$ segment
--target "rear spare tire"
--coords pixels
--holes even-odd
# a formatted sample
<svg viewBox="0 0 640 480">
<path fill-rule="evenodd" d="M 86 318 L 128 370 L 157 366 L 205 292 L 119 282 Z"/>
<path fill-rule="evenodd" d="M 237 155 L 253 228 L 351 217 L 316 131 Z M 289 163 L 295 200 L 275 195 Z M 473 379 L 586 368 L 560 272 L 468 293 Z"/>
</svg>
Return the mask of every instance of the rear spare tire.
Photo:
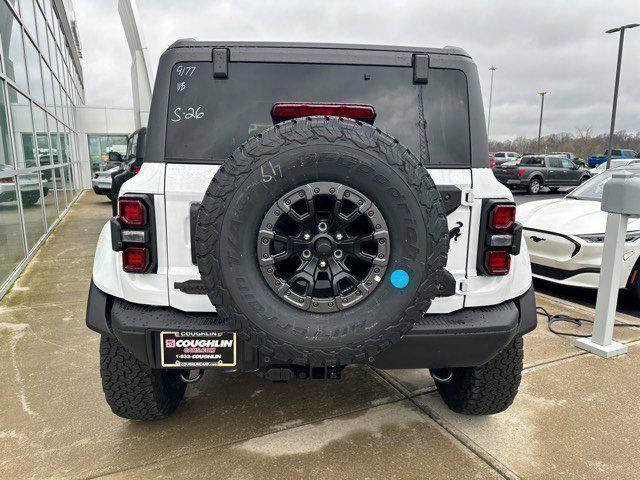
<svg viewBox="0 0 640 480">
<path fill-rule="evenodd" d="M 213 178 L 200 207 L 196 233 L 197 264 L 208 295 L 222 317 L 233 324 L 241 338 L 258 347 L 264 362 L 335 365 L 370 361 L 386 346 L 396 342 L 418 320 L 441 289 L 448 248 L 448 229 L 440 195 L 424 166 L 399 141 L 366 124 L 336 117 L 311 117 L 282 123 L 251 139 L 235 150 Z"/>
</svg>

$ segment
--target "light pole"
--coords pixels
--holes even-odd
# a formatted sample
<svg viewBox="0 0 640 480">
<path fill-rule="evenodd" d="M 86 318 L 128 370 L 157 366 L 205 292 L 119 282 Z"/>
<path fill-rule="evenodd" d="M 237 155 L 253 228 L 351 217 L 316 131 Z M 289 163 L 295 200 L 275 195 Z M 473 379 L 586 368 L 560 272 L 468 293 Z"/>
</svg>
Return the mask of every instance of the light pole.
<svg viewBox="0 0 640 480">
<path fill-rule="evenodd" d="M 538 93 L 536 94 L 541 96 L 541 105 L 540 112 L 539 127 L 537 145 L 537 152 L 535 153 L 540 153 L 541 128 L 543 115 L 544 101 L 545 95 L 552 93 L 548 91 L 544 91 L 542 92 L 536 92 Z"/>
<path fill-rule="evenodd" d="M 488 114 L 487 137 L 488 139 L 489 137 L 490 128 L 491 122 L 491 116 L 492 98 L 492 94 L 494 77 L 494 73 L 497 68 L 496 67 L 492 65 L 489 69 L 491 72 L 490 93 L 489 105 Z"/>
<path fill-rule="evenodd" d="M 617 63 L 612 111 L 609 140 L 608 144 L 606 169 L 610 169 L 612 144 L 614 131 L 617 106 L 618 91 L 621 67 L 622 55 L 625 30 L 640 26 L 640 24 L 630 24 L 615 28 L 606 31 L 607 34 L 611 33 L 620 32 L 619 39 L 619 45 Z"/>
</svg>

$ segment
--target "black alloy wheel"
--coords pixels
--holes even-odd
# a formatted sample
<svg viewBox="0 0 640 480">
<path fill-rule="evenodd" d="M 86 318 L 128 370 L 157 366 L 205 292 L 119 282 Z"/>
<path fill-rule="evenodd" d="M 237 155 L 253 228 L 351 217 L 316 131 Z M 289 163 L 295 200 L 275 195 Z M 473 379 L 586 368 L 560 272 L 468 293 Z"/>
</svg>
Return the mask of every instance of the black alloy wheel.
<svg viewBox="0 0 640 480">
<path fill-rule="evenodd" d="M 335 182 L 315 182 L 298 187 L 288 192 L 275 202 L 267 212 L 261 224 L 257 241 L 257 253 L 261 271 L 268 284 L 275 293 L 290 304 L 300 309 L 312 312 L 332 312 L 349 308 L 367 297 L 378 286 L 388 265 L 390 248 L 387 225 L 379 209 L 364 195 L 351 187 Z"/>
</svg>

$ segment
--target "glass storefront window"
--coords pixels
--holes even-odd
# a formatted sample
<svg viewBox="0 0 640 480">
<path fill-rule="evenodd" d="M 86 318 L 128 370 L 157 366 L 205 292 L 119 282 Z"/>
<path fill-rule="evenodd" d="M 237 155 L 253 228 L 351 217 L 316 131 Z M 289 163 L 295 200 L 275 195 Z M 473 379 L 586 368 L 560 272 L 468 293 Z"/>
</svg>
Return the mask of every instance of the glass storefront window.
<svg viewBox="0 0 640 480">
<path fill-rule="evenodd" d="M 111 167 L 107 164 L 108 158 L 108 153 L 111 151 L 118 151 L 123 157 L 126 155 L 127 135 L 102 135 L 88 134 L 88 140 L 89 154 L 91 166 L 91 171 L 94 172 L 108 169 Z"/>
<path fill-rule="evenodd" d="M 16 199 L 17 193 L 15 177 L 0 177 L 0 217 L 2 220 L 0 223 L 0 285 L 5 281 L 16 267 L 25 257 L 25 249 L 18 205 Z M 6 170 L 6 166 L 0 165 L 0 176 Z"/>
<path fill-rule="evenodd" d="M 9 278 L 43 237 L 82 189 L 73 108 L 82 92 L 75 67 L 71 62 L 70 51 L 55 10 L 53 0 L 0 0 L 0 68 L 4 76 L 0 80 L 0 289 L 4 289 Z M 99 147 L 101 161 L 104 147 L 100 142 Z M 54 3 L 65 9 L 64 2 Z M 104 145 L 111 147 L 108 141 Z"/>
<path fill-rule="evenodd" d="M 29 174 L 19 175 L 18 180 L 19 190 L 21 195 L 23 211 L 23 216 L 27 237 L 27 242 L 29 249 L 32 249 L 39 239 L 45 232 L 42 214 L 40 187 L 41 172 L 34 172 Z"/>
<path fill-rule="evenodd" d="M 36 166 L 36 159 L 34 154 L 33 135 L 33 130 L 30 103 L 28 99 L 11 87 L 8 87 L 9 91 L 10 107 L 16 156 L 16 168 L 27 168 Z"/>
<path fill-rule="evenodd" d="M 34 45 L 31 41 L 27 40 L 25 46 L 27 66 L 29 78 L 30 92 L 34 99 L 42 103 L 44 102 L 44 97 L 42 79 L 40 69 L 40 57 Z"/>
<path fill-rule="evenodd" d="M 50 62 L 51 69 L 55 72 L 57 72 L 57 57 L 56 53 L 57 51 L 53 37 L 50 32 L 51 31 L 47 30 L 47 35 L 49 44 L 50 54 Z"/>
<path fill-rule="evenodd" d="M 50 139 L 52 159 L 54 164 L 58 164 L 61 163 L 59 142 L 57 128 L 57 122 L 53 117 L 49 116 L 48 118 L 48 122 L 50 134 Z"/>
<path fill-rule="evenodd" d="M 45 215 L 47 224 L 47 228 L 50 228 L 57 218 L 58 214 L 54 192 L 54 188 L 53 169 L 46 169 L 42 171 L 42 184 L 45 208 Z"/>
<path fill-rule="evenodd" d="M 58 208 L 61 212 L 65 209 L 67 205 L 64 181 L 63 178 L 63 172 L 62 168 L 55 168 L 54 187 L 56 191 L 57 200 L 58 204 Z"/>
<path fill-rule="evenodd" d="M 0 168 L 5 170 L 12 169 L 14 165 L 10 142 L 10 136 L 7 112 L 4 97 L 4 81 L 0 85 Z"/>
<path fill-rule="evenodd" d="M 55 109 L 55 113 L 58 118 L 62 118 L 62 114 L 61 91 L 60 84 L 55 79 L 53 85 L 54 91 Z"/>
<path fill-rule="evenodd" d="M 66 197 L 67 204 L 70 204 L 73 198 L 73 186 L 71 178 L 70 169 L 70 164 L 63 167 L 65 187 Z"/>
<path fill-rule="evenodd" d="M 47 30 L 45 20 L 42 12 L 39 7 L 35 9 L 36 15 L 37 27 L 38 29 L 37 34 L 38 44 L 43 55 L 49 62 L 49 50 L 47 42 Z"/>
<path fill-rule="evenodd" d="M 24 23 L 25 27 L 34 39 L 36 36 L 36 27 L 35 12 L 34 7 L 33 0 L 20 0 L 20 11 L 21 17 Z"/>
<path fill-rule="evenodd" d="M 23 47 L 22 31 L 19 23 L 5 2 L 0 2 L 0 17 L 2 21 L 0 24 L 0 39 L 4 61 L 4 68 L 5 74 L 15 82 L 19 86 L 28 91 L 25 61 Z"/>
<path fill-rule="evenodd" d="M 54 95 L 53 90 L 52 77 L 51 72 L 45 63 L 41 62 L 43 76 L 44 90 L 45 105 L 49 111 L 55 111 L 54 102 Z"/>
</svg>

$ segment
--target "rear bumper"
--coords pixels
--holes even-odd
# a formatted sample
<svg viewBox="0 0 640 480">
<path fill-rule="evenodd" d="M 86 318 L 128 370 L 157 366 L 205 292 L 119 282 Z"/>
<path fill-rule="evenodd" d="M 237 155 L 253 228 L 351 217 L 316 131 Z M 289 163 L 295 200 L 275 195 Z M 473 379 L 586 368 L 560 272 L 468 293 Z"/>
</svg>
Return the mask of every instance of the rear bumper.
<svg viewBox="0 0 640 480">
<path fill-rule="evenodd" d="M 107 195 L 111 193 L 111 188 L 105 188 L 94 185 L 92 187 L 95 193 L 99 195 Z"/>
<path fill-rule="evenodd" d="M 519 186 L 524 186 L 528 184 L 529 183 L 525 180 L 518 178 L 509 177 L 508 179 L 507 177 L 501 178 L 497 176 L 496 175 L 496 179 L 502 184 L 506 186 L 512 186 L 510 187 Z"/>
<path fill-rule="evenodd" d="M 475 366 L 486 363 L 517 335 L 523 335 L 535 329 L 537 321 L 533 285 L 526 293 L 515 299 L 493 306 L 467 308 L 448 314 L 425 315 L 423 319 L 397 343 L 385 350 L 375 359 L 373 366 L 386 369 L 407 368 L 433 368 Z M 159 368 L 159 333 L 164 330 L 201 330 L 224 331 L 233 330 L 215 313 L 186 313 L 170 307 L 149 306 L 131 303 L 105 294 L 91 282 L 86 317 L 87 326 L 97 332 L 115 337 L 141 361 L 155 368 Z M 240 341 L 238 347 L 238 365 L 230 370 L 252 371 L 265 366 L 261 362 L 256 349 Z"/>
</svg>

